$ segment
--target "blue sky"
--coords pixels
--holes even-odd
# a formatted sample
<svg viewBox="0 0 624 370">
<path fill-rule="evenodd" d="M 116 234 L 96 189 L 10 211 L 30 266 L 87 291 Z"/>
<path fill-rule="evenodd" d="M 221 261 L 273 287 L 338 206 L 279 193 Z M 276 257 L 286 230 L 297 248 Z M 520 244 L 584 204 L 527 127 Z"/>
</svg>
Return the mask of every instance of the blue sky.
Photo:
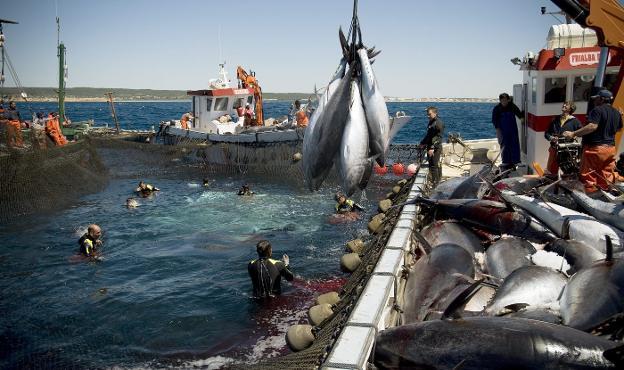
<svg viewBox="0 0 624 370">
<path fill-rule="evenodd" d="M 204 89 L 209 79 L 217 77 L 220 58 L 218 31 L 220 26 L 222 58 L 226 60 L 232 80 L 237 65 L 254 70 L 265 92 L 307 92 L 325 84 L 337 65 L 340 55 L 337 32 L 340 25 L 347 29 L 351 19 L 352 0 L 275 1 L 147 0 L 0 0 L 0 18 L 18 21 L 18 25 L 4 25 L 8 52 L 24 86 L 55 86 L 57 76 L 55 15 L 61 16 L 61 38 L 68 50 L 69 86 L 169 89 Z M 525 0 L 359 0 L 359 16 L 364 43 L 382 50 L 373 66 L 384 95 L 406 97 L 494 97 L 521 81 L 522 75 L 510 61 L 515 56 L 521 57 L 529 50 L 536 52 L 545 46 L 549 26 L 558 22 L 553 17 L 540 15 L 540 6 L 547 6 L 549 10 L 559 10 L 549 1 Z M 15 86 L 9 76 L 5 86 Z"/>
</svg>

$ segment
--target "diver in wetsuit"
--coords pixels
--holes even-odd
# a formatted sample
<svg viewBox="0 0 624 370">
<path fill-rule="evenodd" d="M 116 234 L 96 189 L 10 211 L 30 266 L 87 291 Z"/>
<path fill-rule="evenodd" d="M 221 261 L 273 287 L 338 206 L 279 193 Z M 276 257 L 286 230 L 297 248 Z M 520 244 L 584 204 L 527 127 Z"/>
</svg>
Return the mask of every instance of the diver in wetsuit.
<svg viewBox="0 0 624 370">
<path fill-rule="evenodd" d="M 256 247 L 259 258 L 252 261 L 248 264 L 248 270 L 253 286 L 253 294 L 254 298 L 265 298 L 281 294 L 281 279 L 282 275 L 288 281 L 292 281 L 294 277 L 293 273 L 289 269 L 289 258 L 285 253 L 281 261 L 275 260 L 271 258 L 272 254 L 272 247 L 269 241 L 263 240 L 258 243 Z"/>
<path fill-rule="evenodd" d="M 248 184 L 244 184 L 239 190 L 237 194 L 237 195 L 242 196 L 250 196 L 256 193 L 250 190 L 250 188 Z"/>
<path fill-rule="evenodd" d="M 340 193 L 335 194 L 335 199 L 337 202 L 335 206 L 335 212 L 338 214 L 352 212 L 356 210 L 360 211 L 364 208 L 350 199 L 349 199 L 344 195 Z"/>
<path fill-rule="evenodd" d="M 100 240 L 101 234 L 101 228 L 95 224 L 89 225 L 86 233 L 79 239 L 78 243 L 80 246 L 80 253 L 86 257 L 97 258 L 98 249 L 102 246 L 102 241 Z"/>
<path fill-rule="evenodd" d="M 138 186 L 135 190 L 139 195 L 143 197 L 147 197 L 157 191 L 160 191 L 160 189 L 150 184 L 147 184 L 142 181 L 141 180 Z"/>
</svg>

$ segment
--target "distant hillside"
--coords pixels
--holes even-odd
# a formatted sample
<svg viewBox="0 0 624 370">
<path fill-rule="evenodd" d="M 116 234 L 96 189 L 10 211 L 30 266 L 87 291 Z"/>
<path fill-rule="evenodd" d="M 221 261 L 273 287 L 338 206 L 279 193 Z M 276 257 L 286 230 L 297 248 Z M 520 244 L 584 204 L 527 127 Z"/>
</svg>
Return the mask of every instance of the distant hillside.
<svg viewBox="0 0 624 370">
<path fill-rule="evenodd" d="M 190 100 L 190 97 L 186 95 L 186 90 L 163 90 L 141 89 L 107 88 L 74 87 L 66 89 L 66 101 L 104 101 L 106 98 L 104 93 L 111 92 L 116 100 Z M 30 100 L 39 101 L 52 101 L 57 99 L 57 89 L 46 87 L 31 87 L 24 89 Z M 291 100 L 308 98 L 309 94 L 299 93 L 263 93 L 263 99 Z M 18 99 L 20 93 L 16 87 L 5 87 L 0 90 L 0 95 L 5 98 L 14 99 Z"/>
</svg>

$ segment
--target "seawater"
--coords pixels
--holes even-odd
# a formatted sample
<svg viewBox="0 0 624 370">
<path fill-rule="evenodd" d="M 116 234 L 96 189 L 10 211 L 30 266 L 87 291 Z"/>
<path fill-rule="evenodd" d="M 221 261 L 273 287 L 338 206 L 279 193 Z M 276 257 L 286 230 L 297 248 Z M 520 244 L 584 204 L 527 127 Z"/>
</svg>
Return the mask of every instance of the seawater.
<svg viewBox="0 0 624 370">
<path fill-rule="evenodd" d="M 208 188 L 202 187 L 200 175 L 186 178 L 144 178 L 161 189 L 153 198 L 139 199 L 139 208 L 128 209 L 123 206 L 137 184 L 137 178 L 114 176 L 103 191 L 83 197 L 71 208 L 34 216 L 20 217 L 0 228 L 0 368 L 40 367 L 44 368 L 165 367 L 218 366 L 251 362 L 286 353 L 284 334 L 290 325 L 306 321 L 306 313 L 317 294 L 340 288 L 348 276 L 339 271 L 339 260 L 347 240 L 366 234 L 366 218 L 374 213 L 378 202 L 397 178 L 374 178 L 360 202 L 368 210 L 359 222 L 335 224 L 332 220 L 335 187 L 329 185 L 314 193 L 306 192 L 303 187 L 277 179 L 213 176 Z M 247 263 L 256 257 L 255 244 L 262 239 L 271 240 L 276 258 L 287 252 L 296 276 L 294 283 L 283 283 L 284 295 L 261 304 L 251 299 Z M 449 130 L 461 132 L 465 139 L 493 136 L 489 116 L 492 104 L 437 104 Z M 116 104 L 122 128 L 147 129 L 161 120 L 178 118 L 191 104 L 178 102 L 134 102 Z M 99 223 L 104 231 L 103 261 L 90 263 L 77 255 L 77 240 L 88 224 Z M 426 125 L 425 103 L 389 104 L 391 112 L 402 110 L 415 117 L 397 137 L 395 142 L 418 143 Z M 94 119 L 98 125 L 111 122 L 107 105 L 103 103 L 67 103 L 68 116 L 74 120 Z M 290 102 L 266 102 L 267 116 L 286 115 Z M 247 181 L 256 193 L 253 197 L 238 197 L 235 191 Z M 34 111 L 55 109 L 52 103 L 30 103 Z M 19 104 L 24 117 L 30 110 L 25 104 Z"/>
</svg>

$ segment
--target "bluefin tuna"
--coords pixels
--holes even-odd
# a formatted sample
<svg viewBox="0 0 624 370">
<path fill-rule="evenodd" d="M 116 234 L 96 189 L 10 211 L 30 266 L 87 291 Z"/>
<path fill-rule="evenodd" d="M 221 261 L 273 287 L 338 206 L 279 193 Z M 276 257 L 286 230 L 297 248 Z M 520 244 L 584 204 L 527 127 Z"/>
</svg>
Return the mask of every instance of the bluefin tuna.
<svg viewBox="0 0 624 370">
<path fill-rule="evenodd" d="M 610 202 L 606 202 L 596 199 L 592 199 L 583 192 L 575 189 L 569 188 L 564 185 L 561 186 L 569 191 L 572 197 L 581 208 L 599 220 L 603 222 L 616 227 L 624 231 L 624 204 L 617 204 Z"/>
<path fill-rule="evenodd" d="M 614 227 L 605 224 L 588 215 L 548 202 L 544 202 L 535 198 L 517 194 L 503 190 L 502 195 L 505 200 L 527 211 L 543 222 L 559 236 L 562 235 L 564 221 L 569 220 L 569 235 L 571 239 L 577 240 L 595 248 L 603 254 L 606 250 L 606 242 L 605 235 L 607 235 L 615 242 L 616 249 L 621 250 L 624 245 L 624 233 Z"/>
<path fill-rule="evenodd" d="M 563 320 L 564 324 L 581 330 L 589 330 L 599 325 L 614 315 L 624 312 L 624 260 L 619 258 L 613 259 L 607 252 L 607 258 L 579 271 L 573 275 L 563 292 L 560 303 Z"/>
<path fill-rule="evenodd" d="M 426 205 L 435 209 L 439 215 L 446 216 L 453 219 L 460 220 L 464 223 L 498 235 L 507 234 L 522 237 L 531 241 L 544 242 L 551 240 L 555 238 L 548 228 L 532 217 L 522 209 L 515 209 L 503 203 L 494 201 L 477 199 L 463 199 L 435 200 L 419 197 L 411 201 L 404 204 L 418 203 Z"/>
<path fill-rule="evenodd" d="M 320 140 L 319 135 L 320 126 L 318 124 L 320 118 L 324 116 L 325 107 L 332 98 L 334 94 L 340 85 L 345 75 L 347 65 L 347 61 L 343 57 L 338 67 L 332 76 L 325 91 L 319 100 L 318 106 L 312 115 L 309 123 L 305 130 L 303 144 L 303 167 L 305 179 L 309 189 L 313 190 L 316 186 L 315 174 L 314 167 L 318 161 L 318 156 L 321 154 L 315 144 Z"/>
<path fill-rule="evenodd" d="M 456 221 L 435 221 L 422 229 L 421 234 L 427 241 L 432 248 L 436 247 L 443 244 L 455 244 L 460 246 L 465 249 L 474 256 L 475 253 L 480 253 L 484 252 L 484 248 L 476 234 L 466 227 Z"/>
<path fill-rule="evenodd" d="M 304 140 L 303 155 L 303 163 L 305 179 L 308 189 L 312 191 L 318 190 L 331 169 L 340 146 L 344 130 L 349 114 L 349 107 L 351 84 L 351 73 L 347 73 L 343 78 L 317 118 L 313 128 L 305 133 L 308 140 Z"/>
<path fill-rule="evenodd" d="M 341 148 L 339 155 L 339 171 L 343 189 L 347 196 L 351 196 L 355 191 L 359 189 L 363 179 L 370 166 L 370 162 L 368 159 L 369 143 L 368 139 L 369 133 L 367 127 L 365 114 L 360 93 L 359 83 L 355 80 L 351 82 L 351 97 L 349 107 L 349 114 L 342 138 Z"/>
<path fill-rule="evenodd" d="M 357 51 L 361 69 L 361 93 L 368 126 L 370 151 L 372 157 L 376 157 L 377 162 L 383 167 L 389 142 L 390 122 L 390 118 L 384 96 L 380 90 L 373 71 L 366 49 L 362 48 Z"/>
<path fill-rule="evenodd" d="M 485 311 L 489 315 L 500 315 L 506 313 L 506 306 L 521 304 L 540 309 L 546 307 L 556 306 L 562 291 L 567 281 L 566 277 L 561 273 L 548 267 L 536 266 L 526 266 L 515 270 L 507 277 L 497 291 L 494 299 Z"/>
<path fill-rule="evenodd" d="M 403 323 L 410 323 L 424 320 L 431 310 L 440 310 L 445 308 L 438 305 L 450 293 L 459 285 L 466 283 L 467 279 L 472 279 L 474 275 L 474 264 L 472 256 L 461 247 L 451 244 L 444 244 L 433 249 L 430 254 L 421 258 L 410 271 L 404 292 Z"/>
<path fill-rule="evenodd" d="M 391 369 L 491 370 L 508 369 L 596 369 L 613 368 L 617 366 L 605 358 L 603 353 L 616 347 L 618 343 L 567 327 L 528 319 L 495 317 L 474 317 L 458 320 L 438 320 L 406 325 L 384 330 L 377 335 L 375 344 L 374 363 L 378 368 Z"/>
<path fill-rule="evenodd" d="M 502 238 L 495 242 L 487 249 L 486 256 L 486 263 L 488 274 L 500 279 L 504 279 L 514 271 L 519 268 L 532 265 L 529 256 L 537 251 L 532 244 L 525 240 L 517 237 Z"/>
</svg>

